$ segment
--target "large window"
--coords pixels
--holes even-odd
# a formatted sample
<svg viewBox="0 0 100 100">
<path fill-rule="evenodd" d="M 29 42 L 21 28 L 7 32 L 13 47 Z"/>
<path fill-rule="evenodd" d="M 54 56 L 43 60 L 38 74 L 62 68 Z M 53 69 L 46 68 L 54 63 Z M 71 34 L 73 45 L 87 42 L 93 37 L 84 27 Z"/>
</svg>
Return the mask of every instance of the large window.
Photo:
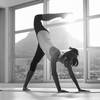
<svg viewBox="0 0 100 100">
<path fill-rule="evenodd" d="M 34 20 L 34 16 L 37 14 L 43 13 L 43 3 L 38 3 L 36 4 L 35 2 L 35 5 L 31 5 L 23 7 L 23 5 L 21 8 L 19 7 L 15 9 L 15 67 L 13 69 L 13 82 L 21 82 L 25 81 L 26 76 L 28 69 L 29 71 L 30 65 L 30 64 L 35 54 L 37 46 L 37 41 L 34 30 L 32 29 L 34 29 L 33 24 Z M 43 61 L 44 63 L 43 58 L 40 63 L 37 65 L 37 69 L 32 80 L 37 81 L 43 81 L 44 72 Z"/>
<path fill-rule="evenodd" d="M 89 5 L 88 9 L 89 7 L 88 12 L 89 12 L 88 17 L 87 24 L 88 22 L 88 32 L 89 30 L 88 35 L 88 47 L 87 45 L 88 49 L 87 48 L 88 52 L 88 80 L 95 81 L 95 82 L 100 81 L 100 73 L 99 75 L 100 71 L 100 67 L 98 66 L 100 66 L 99 62 L 100 58 L 100 51 L 99 53 L 100 49 L 100 38 L 99 40 L 100 34 L 99 36 L 100 32 L 100 27 L 99 29 L 100 23 L 100 8 L 99 3 L 100 5 L 100 0 L 89 0 L 89 4 L 88 7 Z"/>
<path fill-rule="evenodd" d="M 66 16 L 66 20 L 58 19 L 56 19 L 48 23 L 49 24 L 53 25 L 53 28 L 52 25 L 49 29 L 51 33 L 51 37 L 53 38 L 54 45 L 55 43 L 57 47 L 62 51 L 66 51 L 71 46 L 76 48 L 79 49 L 79 66 L 77 68 L 73 68 L 75 74 L 78 80 L 79 79 L 83 79 L 84 64 L 84 60 L 82 59 L 84 59 L 83 48 L 83 20 L 82 22 L 83 16 L 83 0 L 50 0 L 49 5 L 49 12 L 52 13 L 57 13 L 70 12 L 73 14 Z M 70 79 L 70 78 L 69 74 L 67 70 L 64 66 L 59 63 L 58 64 L 58 68 L 57 66 L 58 74 L 60 79 Z"/>
<path fill-rule="evenodd" d="M 77 79 L 97 81 L 100 81 L 99 67 L 100 53 L 100 41 L 99 37 L 100 30 L 99 25 L 100 27 L 100 16 L 99 12 L 100 12 L 99 0 L 45 0 L 45 2 L 40 2 L 30 5 L 26 6 L 20 6 L 16 8 L 15 9 L 15 66 L 13 69 L 13 78 L 14 82 L 21 82 L 25 80 L 26 74 L 30 66 L 31 61 L 35 54 L 37 46 L 37 40 L 35 34 L 33 25 L 34 17 L 37 14 L 44 13 L 56 13 L 69 12 L 73 14 L 68 15 L 65 20 L 60 18 L 56 19 L 53 20 L 46 23 L 45 24 L 49 31 L 52 39 L 52 42 L 63 52 L 65 52 L 71 46 L 77 48 L 79 51 L 79 55 L 78 60 L 79 58 L 79 63 L 78 67 L 73 68 L 75 74 Z M 32 80 L 41 81 L 48 80 L 52 80 L 52 78 L 50 66 L 50 63 L 47 59 L 46 65 L 47 65 L 45 69 L 44 65 L 44 60 L 42 59 L 38 66 L 34 76 Z M 66 80 L 71 79 L 67 70 L 62 64 L 58 63 L 57 72 L 58 70 L 59 79 L 63 80 L 65 79 Z"/>
</svg>

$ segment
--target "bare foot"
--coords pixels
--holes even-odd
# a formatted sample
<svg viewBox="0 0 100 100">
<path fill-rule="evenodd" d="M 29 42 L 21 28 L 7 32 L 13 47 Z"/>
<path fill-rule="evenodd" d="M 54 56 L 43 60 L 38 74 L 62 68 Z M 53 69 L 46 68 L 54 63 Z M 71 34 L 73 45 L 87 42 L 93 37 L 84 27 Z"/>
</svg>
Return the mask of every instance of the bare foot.
<svg viewBox="0 0 100 100">
<path fill-rule="evenodd" d="M 31 91 L 31 90 L 27 88 L 23 88 L 23 91 L 27 91 L 25 92 Z"/>
<path fill-rule="evenodd" d="M 58 93 L 67 93 L 69 92 L 65 90 L 62 90 L 58 91 Z"/>
</svg>

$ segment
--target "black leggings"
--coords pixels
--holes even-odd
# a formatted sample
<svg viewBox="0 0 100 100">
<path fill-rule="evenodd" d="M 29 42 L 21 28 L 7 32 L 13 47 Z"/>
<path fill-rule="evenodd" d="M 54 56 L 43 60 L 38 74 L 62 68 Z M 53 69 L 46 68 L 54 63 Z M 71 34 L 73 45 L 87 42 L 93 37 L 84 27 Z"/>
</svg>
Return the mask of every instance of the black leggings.
<svg viewBox="0 0 100 100">
<path fill-rule="evenodd" d="M 35 56 L 34 56 L 30 66 L 30 71 L 35 71 L 35 70 L 37 66 L 37 65 L 42 58 L 43 58 L 44 54 L 44 53 L 40 47 L 39 43 L 36 51 Z"/>
</svg>

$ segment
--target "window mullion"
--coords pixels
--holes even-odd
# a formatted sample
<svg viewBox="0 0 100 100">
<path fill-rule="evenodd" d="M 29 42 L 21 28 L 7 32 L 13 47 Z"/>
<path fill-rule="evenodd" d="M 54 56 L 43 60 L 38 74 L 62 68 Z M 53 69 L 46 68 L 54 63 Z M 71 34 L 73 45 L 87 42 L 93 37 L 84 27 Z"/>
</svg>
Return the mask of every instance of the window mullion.
<svg viewBox="0 0 100 100">
<path fill-rule="evenodd" d="M 15 34 L 17 34 L 25 32 L 33 31 L 35 29 L 31 28 L 29 29 L 22 30 L 18 31 L 15 31 Z"/>
<path fill-rule="evenodd" d="M 87 50 L 88 43 L 87 45 L 88 41 L 88 32 L 89 34 L 88 29 L 89 31 L 88 26 L 88 21 L 87 17 L 89 13 L 88 14 L 89 10 L 88 0 L 83 0 L 83 11 L 84 23 L 83 22 L 84 26 L 83 24 L 84 32 L 84 81 L 86 82 L 88 78 L 88 63 L 87 59 L 88 61 L 87 54 L 88 51 Z"/>
</svg>

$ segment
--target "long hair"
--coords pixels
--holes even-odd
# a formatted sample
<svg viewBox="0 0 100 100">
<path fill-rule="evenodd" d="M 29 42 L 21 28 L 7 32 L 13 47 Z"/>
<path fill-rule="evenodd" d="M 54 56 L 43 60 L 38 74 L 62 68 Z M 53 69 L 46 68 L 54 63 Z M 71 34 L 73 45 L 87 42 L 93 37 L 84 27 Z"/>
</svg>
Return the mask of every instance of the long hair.
<svg viewBox="0 0 100 100">
<path fill-rule="evenodd" d="M 69 47 L 70 51 L 65 52 L 62 57 L 63 57 L 64 61 L 64 64 L 67 63 L 65 64 L 70 63 L 71 65 L 72 66 L 78 66 L 79 62 L 78 63 L 78 58 L 77 58 L 79 54 L 77 49 L 75 48 Z"/>
</svg>

